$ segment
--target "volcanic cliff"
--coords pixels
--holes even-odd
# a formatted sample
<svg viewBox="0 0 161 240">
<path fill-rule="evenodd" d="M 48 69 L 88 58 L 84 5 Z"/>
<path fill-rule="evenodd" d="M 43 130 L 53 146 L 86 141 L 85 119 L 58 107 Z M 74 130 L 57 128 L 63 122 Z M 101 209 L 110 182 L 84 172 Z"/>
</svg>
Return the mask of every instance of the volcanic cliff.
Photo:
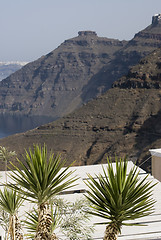
<svg viewBox="0 0 161 240">
<path fill-rule="evenodd" d="M 126 76 L 124 76 L 113 84 L 113 87 L 104 94 L 86 104 L 79 109 L 68 115 L 56 121 L 39 127 L 33 130 L 24 133 L 11 136 L 0 140 L 0 145 L 8 147 L 12 150 L 16 150 L 19 155 L 24 152 L 23 147 L 27 148 L 34 143 L 45 144 L 55 152 L 61 152 L 63 157 L 67 158 L 67 164 L 76 160 L 75 165 L 81 165 L 96 164 L 105 162 L 107 156 L 123 156 L 127 155 L 130 159 L 140 164 L 150 156 L 149 149 L 160 147 L 161 143 L 161 47 L 149 55 L 141 60 L 139 65 L 132 67 Z M 150 172 L 150 163 L 148 160 L 143 167 Z"/>
<path fill-rule="evenodd" d="M 140 59 L 156 49 L 157 47 L 161 46 L 161 21 L 159 15 L 152 18 L 152 24 L 145 29 L 136 34 L 132 40 L 128 42 L 105 38 L 98 37 L 96 33 L 91 31 L 80 31 L 77 37 L 67 40 L 56 49 L 48 54 L 33 62 L 28 64 L 21 69 L 4 80 L 0 84 L 0 113 L 35 115 L 39 115 L 51 116 L 55 119 L 63 116 L 71 112 L 90 100 L 100 95 L 110 88 L 112 83 L 123 75 L 127 73 L 130 67 L 136 64 Z"/>
<path fill-rule="evenodd" d="M 53 116 L 55 118 L 61 117 L 63 115 L 72 111 L 81 105 L 83 101 L 81 97 L 82 89 L 101 68 L 109 63 L 113 58 L 114 53 L 126 44 L 126 42 L 112 39 L 98 37 L 96 33 L 91 31 L 82 31 L 78 33 L 78 37 L 67 40 L 56 49 L 48 54 L 33 62 L 28 64 L 18 71 L 0 83 L 0 112 L 3 113 L 20 114 Z"/>
</svg>

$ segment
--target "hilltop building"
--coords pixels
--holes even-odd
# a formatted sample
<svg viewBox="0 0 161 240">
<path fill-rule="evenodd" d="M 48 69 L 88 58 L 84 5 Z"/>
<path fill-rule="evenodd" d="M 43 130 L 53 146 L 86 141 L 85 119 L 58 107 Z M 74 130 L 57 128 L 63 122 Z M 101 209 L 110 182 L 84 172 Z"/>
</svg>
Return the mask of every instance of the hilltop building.
<svg viewBox="0 0 161 240">
<path fill-rule="evenodd" d="M 157 24 L 161 19 L 161 14 L 155 14 L 152 18 L 152 24 Z"/>
</svg>

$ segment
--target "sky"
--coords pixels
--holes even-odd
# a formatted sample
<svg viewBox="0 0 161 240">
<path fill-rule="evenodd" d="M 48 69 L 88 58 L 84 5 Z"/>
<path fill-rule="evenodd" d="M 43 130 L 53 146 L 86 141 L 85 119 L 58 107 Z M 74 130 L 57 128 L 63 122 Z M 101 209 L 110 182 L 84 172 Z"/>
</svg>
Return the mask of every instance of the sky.
<svg viewBox="0 0 161 240">
<path fill-rule="evenodd" d="M 142 30 L 151 24 L 152 16 L 157 13 L 161 13 L 161 0 L 0 0 L 0 61 L 33 61 L 46 54 L 52 51 L 67 39 L 75 37 L 78 35 L 78 31 L 87 30 L 96 31 L 98 36 L 103 37 L 113 38 L 121 40 L 129 40 L 133 38 L 136 33 Z"/>
</svg>

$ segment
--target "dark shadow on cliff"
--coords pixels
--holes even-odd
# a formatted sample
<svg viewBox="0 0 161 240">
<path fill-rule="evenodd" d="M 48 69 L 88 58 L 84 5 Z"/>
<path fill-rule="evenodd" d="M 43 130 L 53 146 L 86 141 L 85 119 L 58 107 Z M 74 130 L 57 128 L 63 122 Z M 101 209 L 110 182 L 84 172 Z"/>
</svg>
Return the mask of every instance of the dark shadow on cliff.
<svg viewBox="0 0 161 240">
<path fill-rule="evenodd" d="M 117 80 L 124 75 L 128 73 L 129 69 L 134 65 L 138 63 L 142 56 L 141 53 L 135 52 L 137 51 L 132 51 L 128 53 L 124 53 L 123 51 L 119 51 L 115 54 L 115 59 L 111 61 L 108 65 L 103 67 L 98 73 L 94 75 L 82 89 L 82 93 L 81 98 L 82 98 L 82 102 L 87 102 L 95 97 L 104 93 L 109 89 L 110 89 L 113 83 Z"/>
<path fill-rule="evenodd" d="M 143 164 L 140 166 L 147 171 L 150 172 L 151 172 L 151 159 L 149 149 L 154 148 L 160 148 L 161 146 L 161 109 L 157 114 L 152 116 L 146 120 L 139 130 L 137 135 L 136 138 L 136 144 L 135 146 L 138 151 L 138 160 L 137 165 Z"/>
</svg>

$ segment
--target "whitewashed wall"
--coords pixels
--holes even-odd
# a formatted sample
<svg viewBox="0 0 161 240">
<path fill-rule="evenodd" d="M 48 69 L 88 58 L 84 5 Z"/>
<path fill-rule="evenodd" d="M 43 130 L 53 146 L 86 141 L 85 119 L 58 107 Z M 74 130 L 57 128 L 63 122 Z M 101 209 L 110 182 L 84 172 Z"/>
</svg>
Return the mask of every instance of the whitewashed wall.
<svg viewBox="0 0 161 240">
<path fill-rule="evenodd" d="M 156 200 L 155 209 L 155 213 L 150 216 L 142 218 L 133 222 L 139 223 L 146 224 L 146 226 L 133 226 L 129 227 L 125 226 L 122 228 L 122 232 L 121 236 L 119 236 L 118 240 L 139 239 L 161 239 L 161 183 L 150 175 L 149 174 L 148 179 L 158 183 L 155 187 L 153 195 Z M 95 174 L 102 173 L 102 169 L 102 165 L 88 165 L 88 166 L 71 167 L 72 170 L 76 170 L 74 174 L 80 177 L 77 181 L 77 186 L 71 188 L 72 194 L 67 193 L 59 196 L 71 202 L 77 199 L 82 199 L 84 193 L 74 193 L 75 192 L 79 192 L 79 190 L 86 190 L 87 186 L 85 185 L 84 181 L 87 177 L 87 173 L 90 173 L 93 177 Z M 95 231 L 93 237 L 96 240 L 103 239 L 105 229 L 105 225 L 95 225 Z M 30 210 L 32 206 L 28 203 L 24 203 L 24 206 L 20 210 L 19 214 L 22 219 L 24 216 L 24 212 Z M 104 219 L 98 218 L 100 217 L 91 216 L 91 220 L 90 224 L 101 222 L 104 222 Z M 5 173 L 0 171 L 1 181 L 1 189 L 5 180 Z M 56 232 L 58 237 L 65 240 L 66 239 L 59 231 L 57 228 Z M 147 173 L 141 169 L 139 175 L 141 178 L 145 177 Z M 132 162 L 129 162 L 128 167 L 128 172 L 134 166 Z M 4 231 L 0 226 L 0 235 L 4 237 Z M 10 180 L 8 176 L 8 183 Z M 106 163 L 103 166 L 106 167 Z M 115 164 L 113 164 L 113 165 L 115 169 Z"/>
</svg>

